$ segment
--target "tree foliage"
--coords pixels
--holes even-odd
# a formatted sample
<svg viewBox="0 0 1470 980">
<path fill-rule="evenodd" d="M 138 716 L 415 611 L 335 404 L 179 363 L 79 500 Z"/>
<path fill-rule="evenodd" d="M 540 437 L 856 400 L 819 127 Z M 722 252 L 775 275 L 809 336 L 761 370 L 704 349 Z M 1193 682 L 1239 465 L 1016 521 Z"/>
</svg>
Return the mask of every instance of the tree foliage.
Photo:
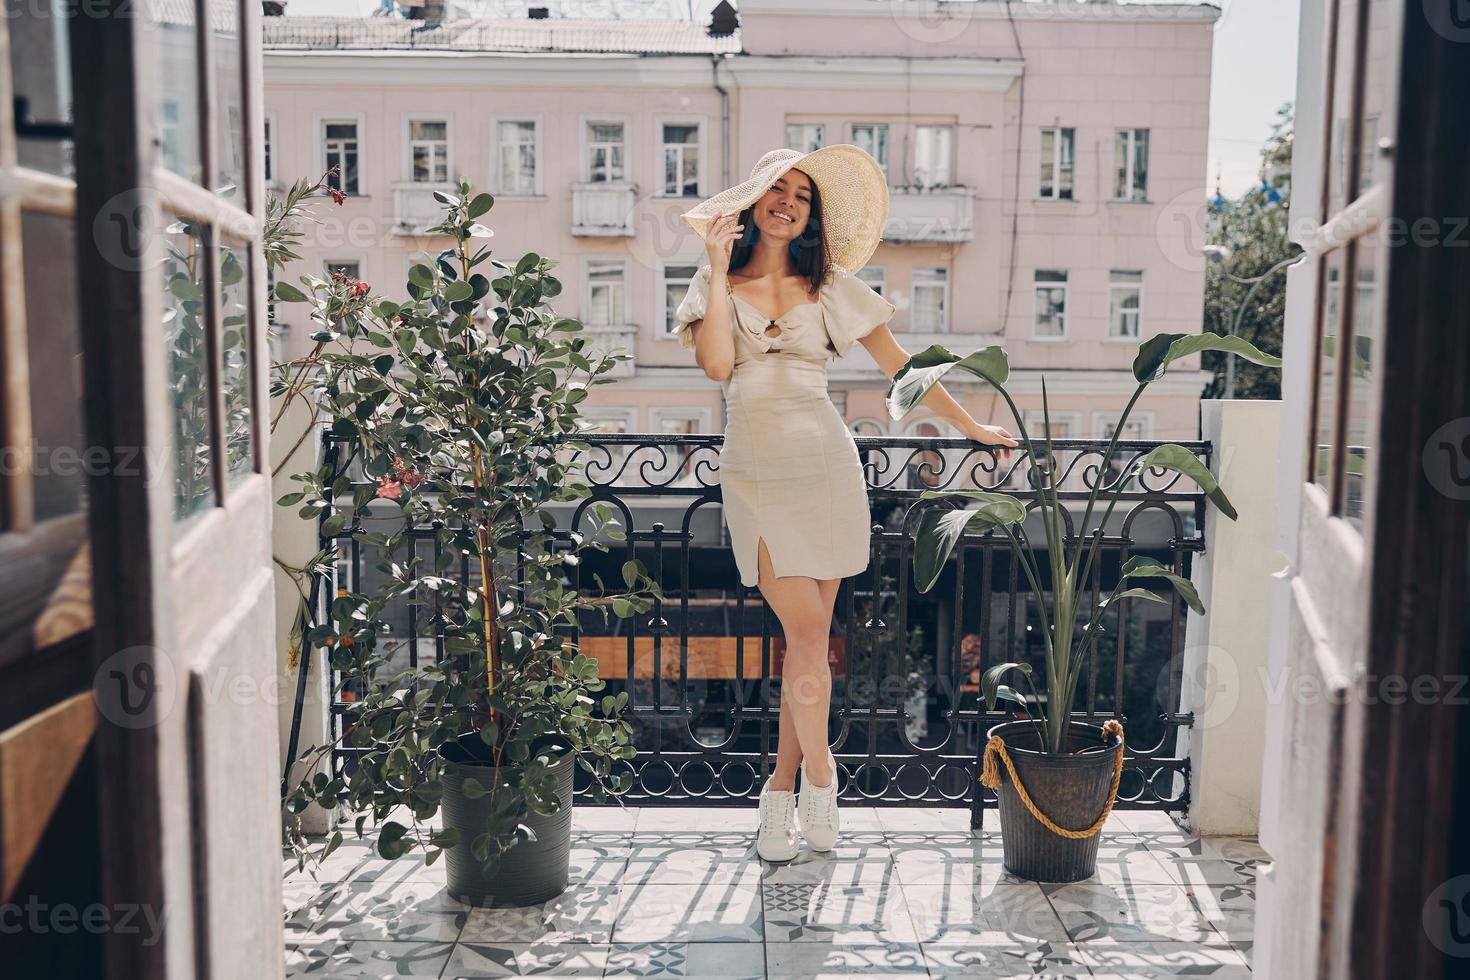
<svg viewBox="0 0 1470 980">
<path fill-rule="evenodd" d="M 1213 334 L 1228 335 L 1239 316 L 1239 336 L 1257 348 L 1276 350 L 1282 349 L 1286 283 L 1285 272 L 1275 272 L 1251 294 L 1251 285 L 1237 280 L 1253 280 L 1302 252 L 1288 237 L 1293 133 L 1293 106 L 1289 103 L 1280 108 L 1273 131 L 1262 150 L 1262 182 L 1232 201 L 1217 197 L 1212 203 L 1207 242 L 1230 249 L 1229 259 L 1207 264 L 1203 329 Z M 1279 399 L 1280 372 L 1236 358 L 1235 398 Z M 1215 375 L 1204 397 L 1222 397 L 1226 390 L 1226 354 L 1205 353 L 1202 364 Z M 1249 305 L 1241 310 L 1249 295 Z"/>
</svg>

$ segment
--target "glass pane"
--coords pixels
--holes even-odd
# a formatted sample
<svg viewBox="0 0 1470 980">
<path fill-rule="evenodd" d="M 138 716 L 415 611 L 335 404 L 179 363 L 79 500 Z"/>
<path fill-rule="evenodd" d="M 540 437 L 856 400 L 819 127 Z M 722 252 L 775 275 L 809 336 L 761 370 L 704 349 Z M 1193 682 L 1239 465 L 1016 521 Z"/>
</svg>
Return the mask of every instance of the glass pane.
<svg viewBox="0 0 1470 980">
<path fill-rule="evenodd" d="M 1355 307 L 1353 317 L 1352 363 L 1349 381 L 1346 425 L 1343 517 L 1358 528 L 1371 504 L 1373 449 L 1379 403 L 1375 380 L 1376 361 L 1382 329 L 1378 300 L 1379 284 L 1384 273 L 1382 236 L 1371 234 L 1358 239 Z"/>
<path fill-rule="evenodd" d="M 1338 249 L 1326 259 L 1318 314 L 1320 321 L 1320 341 L 1315 382 L 1316 425 L 1315 446 L 1312 461 L 1312 480 L 1330 494 L 1336 441 L 1338 341 L 1341 333 L 1342 281 L 1346 250 Z"/>
<path fill-rule="evenodd" d="M 166 382 L 171 411 L 174 458 L 174 510 L 176 520 L 182 521 L 215 503 L 215 494 L 211 479 L 210 404 L 207 363 L 203 227 L 191 221 L 175 220 L 165 228 L 161 318 L 166 362 Z"/>
<path fill-rule="evenodd" d="M 73 177 L 73 145 L 68 129 L 72 123 L 68 29 L 68 19 L 58 3 L 7 1 L 6 6 L 13 91 L 18 163 L 22 166 L 62 176 Z"/>
<path fill-rule="evenodd" d="M 1059 131 L 1059 146 L 1057 170 L 1058 197 L 1068 200 L 1073 199 L 1074 187 L 1074 167 L 1073 163 L 1075 136 L 1075 129 L 1067 128 Z"/>
<path fill-rule="evenodd" d="M 1126 132 L 1121 131 L 1116 134 L 1114 154 L 1114 198 L 1123 199 L 1128 196 L 1128 170 L 1129 138 Z"/>
<path fill-rule="evenodd" d="M 234 2 L 215 0 L 208 4 L 213 50 L 213 69 L 217 91 L 215 114 L 216 146 L 216 188 L 222 195 L 235 197 L 240 207 L 246 208 L 242 188 L 247 156 L 244 134 L 244 108 L 238 9 Z"/>
<path fill-rule="evenodd" d="M 1040 163 L 1040 181 L 1039 196 L 1043 198 L 1050 198 L 1055 196 L 1055 187 L 1056 131 L 1051 129 L 1044 129 L 1041 134 Z"/>
<path fill-rule="evenodd" d="M 1134 132 L 1134 152 L 1131 197 L 1135 200 L 1147 200 L 1147 193 L 1148 160 L 1149 154 L 1149 130 L 1141 129 Z"/>
<path fill-rule="evenodd" d="M 167 3 L 162 0 L 147 0 L 152 30 L 146 32 L 152 45 L 147 62 L 154 66 L 154 136 L 159 148 L 159 162 L 163 167 L 196 182 L 203 182 L 197 49 L 197 35 L 192 4 Z"/>
<path fill-rule="evenodd" d="M 1378 141 L 1384 137 L 1391 137 L 1396 131 L 1398 53 L 1400 49 L 1399 30 L 1402 8 L 1383 0 L 1368 0 L 1368 24 L 1365 53 L 1363 122 L 1360 141 L 1360 151 L 1363 155 L 1360 194 L 1380 180 Z"/>
<path fill-rule="evenodd" d="M 40 521 L 77 512 L 83 508 L 87 469 L 102 462 L 84 451 L 81 346 L 75 267 L 75 240 L 72 218 L 23 211 L 21 222 L 21 246 L 25 275 L 25 309 L 29 367 L 33 481 L 35 516 Z"/>
<path fill-rule="evenodd" d="M 1356 24 L 1359 12 L 1359 0 L 1338 0 L 1335 78 L 1330 80 L 1332 104 L 1330 163 L 1327 176 L 1328 196 L 1328 211 L 1324 219 L 1336 213 L 1352 201 L 1356 194 L 1355 189 L 1349 187 L 1350 168 L 1361 147 L 1353 142 L 1350 135 L 1353 82 L 1355 75 Z"/>
<path fill-rule="evenodd" d="M 328 179 L 329 185 L 348 194 L 359 194 L 358 160 L 359 152 L 357 123 L 344 121 L 325 123 L 324 130 L 325 169 L 337 168 L 338 173 Z"/>
<path fill-rule="evenodd" d="M 248 246 L 226 241 L 219 249 L 220 310 L 222 333 L 222 379 L 224 406 L 224 442 L 228 475 L 233 483 L 235 477 L 254 471 L 253 409 L 250 354 Z"/>
</svg>

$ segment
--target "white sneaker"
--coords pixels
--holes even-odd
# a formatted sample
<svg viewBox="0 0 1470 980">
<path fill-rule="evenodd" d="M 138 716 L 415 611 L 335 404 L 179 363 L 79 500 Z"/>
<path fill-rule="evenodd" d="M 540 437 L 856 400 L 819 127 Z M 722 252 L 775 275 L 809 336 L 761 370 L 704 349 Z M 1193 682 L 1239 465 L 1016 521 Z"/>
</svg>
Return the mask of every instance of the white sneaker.
<svg viewBox="0 0 1470 980">
<path fill-rule="evenodd" d="M 794 823 L 795 796 L 792 790 L 783 791 L 771 790 L 768 783 L 759 796 L 759 826 L 757 842 L 757 853 L 764 860 L 771 862 L 782 862 L 791 860 L 799 853 L 800 847 Z"/>
<path fill-rule="evenodd" d="M 802 833 L 813 850 L 822 852 L 831 850 L 837 841 L 840 823 L 837 801 L 838 783 L 835 761 L 829 749 L 828 756 L 832 771 L 831 783 L 823 788 L 812 784 L 806 772 L 805 760 L 802 764 L 802 783 L 797 805 Z"/>
</svg>

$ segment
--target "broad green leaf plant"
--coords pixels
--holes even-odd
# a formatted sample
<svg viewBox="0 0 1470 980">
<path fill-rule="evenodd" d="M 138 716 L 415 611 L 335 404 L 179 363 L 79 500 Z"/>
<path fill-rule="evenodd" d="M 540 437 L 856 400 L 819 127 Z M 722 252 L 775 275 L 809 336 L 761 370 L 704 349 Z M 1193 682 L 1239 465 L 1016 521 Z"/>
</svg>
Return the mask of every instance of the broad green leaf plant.
<svg viewBox="0 0 1470 980">
<path fill-rule="evenodd" d="M 297 479 L 301 488 L 278 501 L 333 535 L 350 534 L 373 581 L 332 598 L 329 618 L 304 630 L 304 649 L 324 649 L 347 705 L 338 742 L 310 747 L 296 760 L 313 772 L 339 743 L 356 752 L 356 768 L 339 774 L 318 773 L 287 789 L 284 808 L 294 816 L 313 804 L 355 812 L 359 837 L 369 816 L 376 822 L 378 854 L 390 859 L 418 849 L 431 864 L 447 847 L 468 847 L 487 875 L 494 873 L 505 851 L 528 837 L 527 816 L 558 811 L 552 742 L 574 753 L 599 798 L 626 790 L 635 749 L 624 713 L 628 694 L 607 695 L 595 659 L 580 652 L 571 635 L 585 614 L 626 617 L 648 609 L 659 590 L 636 559 L 623 563 L 620 589 L 609 589 L 596 574 L 597 594 L 580 596 L 568 575 L 586 552 L 625 537 L 605 504 L 589 508 L 589 527 L 559 541 L 548 505 L 584 499 L 590 491 L 581 478 L 579 404 L 627 354 L 592 352 L 577 320 L 558 317 L 548 304 L 561 290 L 551 259 L 529 252 L 509 265 L 492 258 L 484 218 L 495 202 L 462 179 L 455 193 L 435 192 L 445 219 L 429 233 L 451 243 L 435 257 L 410 268 L 403 301 L 376 297 L 367 283 L 339 274 L 276 283 L 276 302 L 307 305 L 316 330 L 309 355 L 277 367 L 276 397 L 308 397 L 341 445 L 341 458 Z M 493 818 L 463 841 L 456 830 L 427 828 L 440 806 L 448 762 L 438 750 L 451 742 L 468 749 L 475 760 L 498 768 L 494 786 L 466 779 L 466 796 L 492 796 Z M 420 634 L 442 637 L 444 657 L 410 667 L 401 652 L 417 638 L 394 636 L 391 613 L 417 606 Z M 297 820 L 288 820 L 287 836 L 301 866 L 329 855 L 343 837 L 336 833 L 318 853 L 311 850 Z M 301 182 L 277 214 L 297 211 L 310 186 Z M 291 234 L 283 229 L 277 251 L 291 255 Z M 427 530 L 433 543 L 414 544 Z"/>
<path fill-rule="evenodd" d="M 982 674 L 981 692 L 990 711 L 1001 699 L 1021 706 L 1036 721 L 1042 750 L 1059 754 L 1065 752 L 1070 718 L 1083 670 L 1085 652 L 1100 629 L 1104 611 L 1123 598 L 1166 602 L 1158 593 L 1135 584 L 1142 579 L 1167 581 L 1193 611 L 1205 612 L 1193 584 L 1153 558 L 1133 557 L 1122 565 L 1117 586 L 1093 610 L 1086 585 L 1098 554 L 1106 525 L 1129 482 L 1147 472 L 1173 471 L 1196 483 L 1222 514 L 1234 521 L 1237 515 L 1223 488 L 1197 456 L 1182 446 L 1165 443 L 1140 456 L 1111 481 L 1103 466 L 1089 492 L 1076 539 L 1068 541 L 1058 492 L 1045 381 L 1042 385 L 1043 414 L 1048 434 L 1041 446 L 1032 439 L 1008 389 L 1009 367 L 1006 351 L 994 345 L 962 357 L 937 344 L 914 355 L 895 376 L 885 397 L 889 415 L 896 420 L 906 416 L 949 371 L 960 370 L 977 376 L 995 389 L 1011 410 L 1036 489 L 1035 508 L 1045 540 L 1043 548 L 1033 548 L 1024 529 L 1029 509 L 1018 497 L 1003 493 L 970 489 L 925 491 L 919 499 L 951 500 L 958 508 L 930 505 L 921 515 L 914 545 L 914 582 L 921 593 L 931 591 L 958 542 L 967 534 L 1001 533 L 1010 541 L 1038 607 L 1044 650 L 1046 698 L 1038 696 L 1030 663 L 1008 662 L 992 666 Z M 1228 352 L 1262 366 L 1280 368 L 1280 359 L 1260 351 L 1243 339 L 1210 334 L 1160 334 L 1142 343 L 1131 368 L 1137 385 L 1101 458 L 1112 459 L 1128 417 L 1150 383 L 1163 377 L 1169 366 L 1180 359 L 1206 350 Z M 1001 682 L 1009 675 L 1016 675 L 1029 687 L 1030 703 L 1016 689 Z M 1101 499 L 1107 504 L 1095 529 L 1088 531 Z M 1043 578 L 1039 560 L 1048 563 L 1049 577 Z"/>
</svg>

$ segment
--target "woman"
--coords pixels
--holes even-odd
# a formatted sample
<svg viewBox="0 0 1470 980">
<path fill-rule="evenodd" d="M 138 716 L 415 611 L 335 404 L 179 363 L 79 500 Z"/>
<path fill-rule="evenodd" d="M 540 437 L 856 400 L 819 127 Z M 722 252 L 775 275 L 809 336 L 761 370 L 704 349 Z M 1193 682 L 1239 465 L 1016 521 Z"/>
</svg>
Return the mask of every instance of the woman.
<svg viewBox="0 0 1470 980">
<path fill-rule="evenodd" d="M 885 325 L 897 308 L 856 277 L 878 244 L 889 206 L 886 179 L 875 159 L 855 145 L 835 145 L 804 154 L 791 149 L 772 150 L 758 161 L 748 180 L 697 205 L 681 217 L 704 239 L 707 258 L 675 313 L 675 334 L 704 371 L 724 388 L 727 421 L 719 461 L 724 513 L 743 586 L 757 586 L 779 620 L 785 640 L 776 766 L 760 795 L 757 851 L 765 861 L 788 861 L 799 852 L 795 821 L 813 850 L 830 851 L 839 833 L 837 767 L 827 740 L 831 679 L 827 658 L 833 604 L 841 581 L 868 566 L 870 529 L 866 486 L 855 442 L 827 393 L 827 360 L 861 341 L 890 379 L 910 359 Z M 1016 446 L 1008 431 L 976 421 L 937 384 L 923 403 L 982 445 Z M 800 798 L 794 796 L 798 769 L 803 777 Z"/>
</svg>

